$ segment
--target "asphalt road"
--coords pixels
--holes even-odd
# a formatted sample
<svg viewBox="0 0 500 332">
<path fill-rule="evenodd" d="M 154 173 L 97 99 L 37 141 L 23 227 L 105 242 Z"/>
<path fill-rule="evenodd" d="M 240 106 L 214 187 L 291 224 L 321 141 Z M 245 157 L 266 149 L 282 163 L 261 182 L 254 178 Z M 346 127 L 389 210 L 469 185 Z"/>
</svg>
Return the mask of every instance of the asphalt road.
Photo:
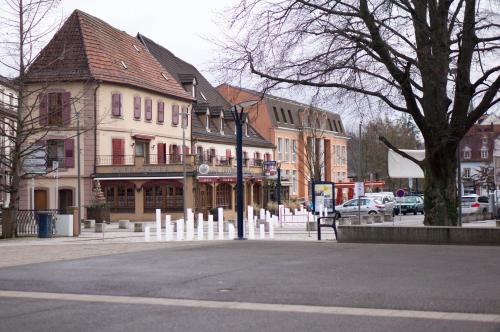
<svg viewBox="0 0 500 332">
<path fill-rule="evenodd" d="M 4 268 L 0 268 L 0 331 L 283 331 L 458 331 L 500 331 L 500 247 L 357 244 L 338 244 L 330 242 L 235 241 L 203 245 L 179 247 Z"/>
</svg>

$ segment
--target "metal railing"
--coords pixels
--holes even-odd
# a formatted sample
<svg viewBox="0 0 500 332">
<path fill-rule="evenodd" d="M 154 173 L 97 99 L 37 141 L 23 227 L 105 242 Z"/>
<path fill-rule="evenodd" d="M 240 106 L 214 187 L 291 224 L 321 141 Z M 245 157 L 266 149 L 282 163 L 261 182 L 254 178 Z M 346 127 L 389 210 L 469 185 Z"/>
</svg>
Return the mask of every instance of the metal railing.
<svg viewBox="0 0 500 332">
<path fill-rule="evenodd" d="M 96 162 L 97 166 L 131 166 L 135 165 L 135 156 L 131 155 L 98 155 L 97 158 Z"/>
<path fill-rule="evenodd" d="M 17 236 L 36 236 L 38 233 L 38 212 L 42 212 L 43 211 L 32 210 L 17 210 L 16 230 Z M 54 215 L 59 213 L 59 210 L 53 209 L 51 210 L 42 210 L 45 212 L 49 212 Z M 52 230 L 54 233 L 54 225 L 52 225 Z"/>
<path fill-rule="evenodd" d="M 213 166 L 231 166 L 236 167 L 236 157 L 218 156 L 215 155 L 211 156 L 204 156 L 196 155 L 196 161 L 197 165 L 203 164 L 207 164 Z M 243 158 L 243 166 L 248 167 L 262 167 L 263 163 L 262 159 Z"/>
</svg>

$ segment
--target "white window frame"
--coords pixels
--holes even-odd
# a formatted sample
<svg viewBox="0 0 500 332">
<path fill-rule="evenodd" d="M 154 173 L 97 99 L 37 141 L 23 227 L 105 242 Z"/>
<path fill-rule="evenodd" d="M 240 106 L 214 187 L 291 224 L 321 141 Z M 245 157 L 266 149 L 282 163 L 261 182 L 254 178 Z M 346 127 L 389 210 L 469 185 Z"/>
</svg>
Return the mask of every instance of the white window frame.
<svg viewBox="0 0 500 332">
<path fill-rule="evenodd" d="M 277 149 L 278 153 L 277 157 L 278 161 L 281 161 L 283 158 L 283 152 L 282 145 L 283 139 L 280 137 L 278 137 L 277 140 Z"/>
<path fill-rule="evenodd" d="M 284 143 L 285 141 L 285 161 L 288 162 L 290 161 L 290 140 L 289 138 L 285 138 Z"/>
<path fill-rule="evenodd" d="M 293 169 L 295 170 L 292 170 L 292 186 L 293 194 L 296 195 L 298 194 L 298 185 L 297 170 Z"/>
<path fill-rule="evenodd" d="M 471 159 L 471 151 L 469 150 L 463 150 L 463 159 Z"/>
<path fill-rule="evenodd" d="M 487 159 L 488 157 L 488 150 L 486 149 L 481 149 L 481 158 L 483 159 Z"/>
</svg>

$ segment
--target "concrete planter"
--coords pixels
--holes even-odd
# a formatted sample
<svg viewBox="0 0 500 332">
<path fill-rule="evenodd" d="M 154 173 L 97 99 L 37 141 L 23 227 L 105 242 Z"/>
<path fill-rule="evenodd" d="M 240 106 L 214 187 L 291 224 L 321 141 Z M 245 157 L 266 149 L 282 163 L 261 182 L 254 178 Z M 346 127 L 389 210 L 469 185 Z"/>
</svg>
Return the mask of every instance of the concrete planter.
<svg viewBox="0 0 500 332">
<path fill-rule="evenodd" d="M 106 207 L 87 207 L 87 218 L 95 220 L 95 223 L 109 222 L 110 220 L 110 209 Z"/>
<path fill-rule="evenodd" d="M 374 219 L 372 215 L 362 215 L 362 219 L 361 220 L 362 224 L 372 224 Z"/>
<path fill-rule="evenodd" d="M 99 223 L 95 224 L 95 232 L 97 233 L 101 233 L 105 232 L 106 227 L 106 223 Z"/>
<path fill-rule="evenodd" d="M 373 222 L 376 223 L 382 223 L 383 221 L 383 216 L 381 215 L 374 215 L 373 218 Z"/>
<path fill-rule="evenodd" d="M 269 232 L 269 223 L 268 223 L 264 220 L 258 220 L 258 226 L 259 228 L 261 224 L 264 224 L 265 228 L 265 232 Z"/>
<path fill-rule="evenodd" d="M 135 223 L 134 224 L 134 232 L 144 232 L 145 226 L 145 224 L 141 222 L 137 222 Z"/>
<path fill-rule="evenodd" d="M 416 227 L 371 226 L 338 226 L 338 242 L 382 243 L 401 243 L 424 244 L 452 244 L 475 245 L 500 245 L 500 228 L 460 227 L 444 227 L 440 226 Z"/>
<path fill-rule="evenodd" d="M 119 220 L 119 229 L 129 229 L 130 225 L 130 221 L 128 220 Z"/>
<path fill-rule="evenodd" d="M 90 229 L 94 227 L 95 227 L 95 220 L 89 219 L 85 220 L 84 221 L 84 228 L 86 229 Z"/>
<path fill-rule="evenodd" d="M 496 227 L 500 227 L 500 219 L 497 219 L 496 222 Z"/>
<path fill-rule="evenodd" d="M 394 219 L 393 215 L 391 214 L 384 214 L 383 219 L 384 222 L 392 222 Z"/>
</svg>

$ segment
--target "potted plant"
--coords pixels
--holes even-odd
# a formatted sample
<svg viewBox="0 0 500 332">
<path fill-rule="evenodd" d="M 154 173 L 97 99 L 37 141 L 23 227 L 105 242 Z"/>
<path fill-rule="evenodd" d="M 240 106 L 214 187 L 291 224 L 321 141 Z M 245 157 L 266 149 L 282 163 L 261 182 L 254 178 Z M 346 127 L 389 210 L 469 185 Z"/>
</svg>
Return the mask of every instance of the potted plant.
<svg viewBox="0 0 500 332">
<path fill-rule="evenodd" d="M 109 204 L 107 203 L 101 188 L 99 181 L 97 179 L 95 188 L 93 190 L 93 197 L 89 205 L 86 206 L 87 212 L 87 219 L 93 220 L 97 223 L 110 222 L 110 211 Z"/>
</svg>

